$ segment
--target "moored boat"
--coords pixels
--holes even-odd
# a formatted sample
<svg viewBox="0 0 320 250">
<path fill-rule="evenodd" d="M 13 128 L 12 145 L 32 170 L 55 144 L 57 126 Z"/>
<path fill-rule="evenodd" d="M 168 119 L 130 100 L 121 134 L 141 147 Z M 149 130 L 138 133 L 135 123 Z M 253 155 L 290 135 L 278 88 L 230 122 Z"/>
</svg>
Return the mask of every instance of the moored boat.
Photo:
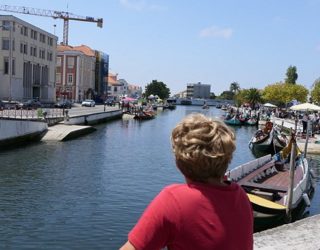
<svg viewBox="0 0 320 250">
<path fill-rule="evenodd" d="M 224 122 L 229 125 L 239 126 L 243 124 L 241 120 L 235 115 L 236 116 L 234 116 L 231 118 L 225 119 Z"/>
<path fill-rule="evenodd" d="M 254 213 L 254 220 L 255 232 L 259 231 L 286 223 L 290 219 L 294 221 L 301 218 L 304 212 L 306 207 L 310 205 L 310 200 L 312 197 L 314 189 L 311 170 L 310 169 L 308 160 L 299 151 L 292 164 L 294 176 L 292 184 L 293 187 L 290 199 L 289 197 L 290 185 L 290 156 L 291 148 L 295 142 L 293 138 L 290 143 L 279 153 L 273 157 L 269 154 L 239 166 L 231 170 L 227 174 L 229 180 L 237 182 L 246 192 L 252 205 Z"/>
<path fill-rule="evenodd" d="M 244 125 L 255 126 L 256 126 L 258 122 L 258 121 L 255 117 L 252 117 L 248 118 L 247 121 L 246 119 L 244 123 L 246 124 Z"/>
<path fill-rule="evenodd" d="M 138 112 L 134 115 L 134 119 L 139 120 L 149 120 L 155 118 L 155 113 L 152 111 L 147 110 Z"/>
<path fill-rule="evenodd" d="M 274 153 L 273 140 L 273 124 L 272 122 L 268 122 L 264 125 L 266 126 L 262 129 L 260 129 L 254 134 L 249 143 L 249 148 L 250 146 L 252 150 L 261 152 L 265 152 L 269 153 L 273 151 Z"/>
</svg>

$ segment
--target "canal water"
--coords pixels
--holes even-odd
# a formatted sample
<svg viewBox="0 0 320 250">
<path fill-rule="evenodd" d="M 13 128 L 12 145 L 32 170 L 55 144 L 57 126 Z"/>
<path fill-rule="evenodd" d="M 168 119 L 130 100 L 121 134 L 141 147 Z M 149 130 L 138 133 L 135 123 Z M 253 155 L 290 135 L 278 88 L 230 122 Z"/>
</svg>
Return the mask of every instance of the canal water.
<svg viewBox="0 0 320 250">
<path fill-rule="evenodd" d="M 128 233 L 152 198 L 165 186 L 174 182 L 184 182 L 183 178 L 176 168 L 170 144 L 170 133 L 174 126 L 186 115 L 193 112 L 200 112 L 213 117 L 221 117 L 224 111 L 211 107 L 208 111 L 196 106 L 179 106 L 173 111 L 167 110 L 159 112 L 155 119 L 146 121 L 127 120 L 123 119 L 114 121 L 97 126 L 97 131 L 93 133 L 74 140 L 63 142 L 43 142 L 12 150 L 0 152 L 0 249 L 117 249 L 126 241 Z M 230 166 L 232 168 L 255 158 L 248 147 L 248 143 L 252 135 L 256 131 L 256 127 L 239 127 L 235 128 L 237 136 L 237 148 Z M 317 190 L 308 211 L 311 216 L 320 213 L 320 199 Z M 316 163 L 317 186 L 319 186 L 320 169 Z M 318 163 L 320 158 L 314 158 Z"/>
</svg>

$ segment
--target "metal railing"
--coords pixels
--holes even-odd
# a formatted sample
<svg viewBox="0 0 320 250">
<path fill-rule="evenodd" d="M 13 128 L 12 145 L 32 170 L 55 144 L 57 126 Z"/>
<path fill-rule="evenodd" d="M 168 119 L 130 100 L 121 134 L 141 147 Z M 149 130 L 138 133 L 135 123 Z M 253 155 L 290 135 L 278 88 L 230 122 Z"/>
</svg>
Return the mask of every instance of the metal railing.
<svg viewBox="0 0 320 250">
<path fill-rule="evenodd" d="M 59 109 L 51 108 L 41 108 L 39 109 L 33 109 L 29 110 L 23 109 L 0 109 L 0 118 L 24 119 L 32 120 L 35 119 L 57 118 L 62 118 L 63 116 L 63 110 Z"/>
</svg>

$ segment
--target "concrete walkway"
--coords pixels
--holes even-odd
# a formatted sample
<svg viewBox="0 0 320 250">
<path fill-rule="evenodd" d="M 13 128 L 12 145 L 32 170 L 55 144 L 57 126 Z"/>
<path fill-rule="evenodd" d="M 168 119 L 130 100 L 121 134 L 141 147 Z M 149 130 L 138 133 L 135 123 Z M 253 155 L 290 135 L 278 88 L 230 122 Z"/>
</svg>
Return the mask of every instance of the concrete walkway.
<svg viewBox="0 0 320 250">
<path fill-rule="evenodd" d="M 59 124 L 52 126 L 48 127 L 48 131 L 47 132 L 42 139 L 42 141 L 62 141 L 72 139 L 77 137 L 83 135 L 87 134 L 96 130 L 96 129 L 91 126 L 70 125 L 60 124 Z"/>
<path fill-rule="evenodd" d="M 307 148 L 307 154 L 320 154 L 320 139 L 318 133 L 311 138 L 309 138 Z M 295 121 L 293 120 L 284 119 L 278 118 L 274 118 L 273 120 L 275 124 L 279 125 L 280 126 L 282 125 L 286 128 L 290 128 L 294 129 L 295 127 Z M 305 150 L 305 146 L 306 140 L 300 137 L 297 137 L 297 146 L 298 146 L 300 150 L 304 151 Z M 299 122 L 297 126 L 298 133 L 302 131 L 302 126 Z"/>
<path fill-rule="evenodd" d="M 257 250 L 320 250 L 320 215 L 314 215 L 316 216 L 309 217 L 290 224 L 288 224 L 271 229 L 258 233 L 254 234 L 254 249 Z"/>
</svg>

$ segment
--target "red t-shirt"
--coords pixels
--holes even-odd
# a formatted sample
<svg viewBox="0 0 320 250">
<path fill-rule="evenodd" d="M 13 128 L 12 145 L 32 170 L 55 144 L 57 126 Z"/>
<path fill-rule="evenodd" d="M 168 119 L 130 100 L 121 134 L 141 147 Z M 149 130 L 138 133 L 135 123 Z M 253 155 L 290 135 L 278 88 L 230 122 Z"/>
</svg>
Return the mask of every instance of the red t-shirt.
<svg viewBox="0 0 320 250">
<path fill-rule="evenodd" d="M 253 249 L 253 215 L 251 205 L 246 194 L 239 185 L 232 183 L 227 186 L 219 186 L 203 184 L 194 182 L 189 184 L 176 184 L 165 187 L 155 198 L 149 205 L 138 222 L 129 234 L 129 240 L 134 247 L 139 250 L 146 249 L 155 250 L 163 248 L 167 246 L 168 249 L 199 250 L 211 250 L 215 249 L 224 250 L 244 250 Z"/>
</svg>

